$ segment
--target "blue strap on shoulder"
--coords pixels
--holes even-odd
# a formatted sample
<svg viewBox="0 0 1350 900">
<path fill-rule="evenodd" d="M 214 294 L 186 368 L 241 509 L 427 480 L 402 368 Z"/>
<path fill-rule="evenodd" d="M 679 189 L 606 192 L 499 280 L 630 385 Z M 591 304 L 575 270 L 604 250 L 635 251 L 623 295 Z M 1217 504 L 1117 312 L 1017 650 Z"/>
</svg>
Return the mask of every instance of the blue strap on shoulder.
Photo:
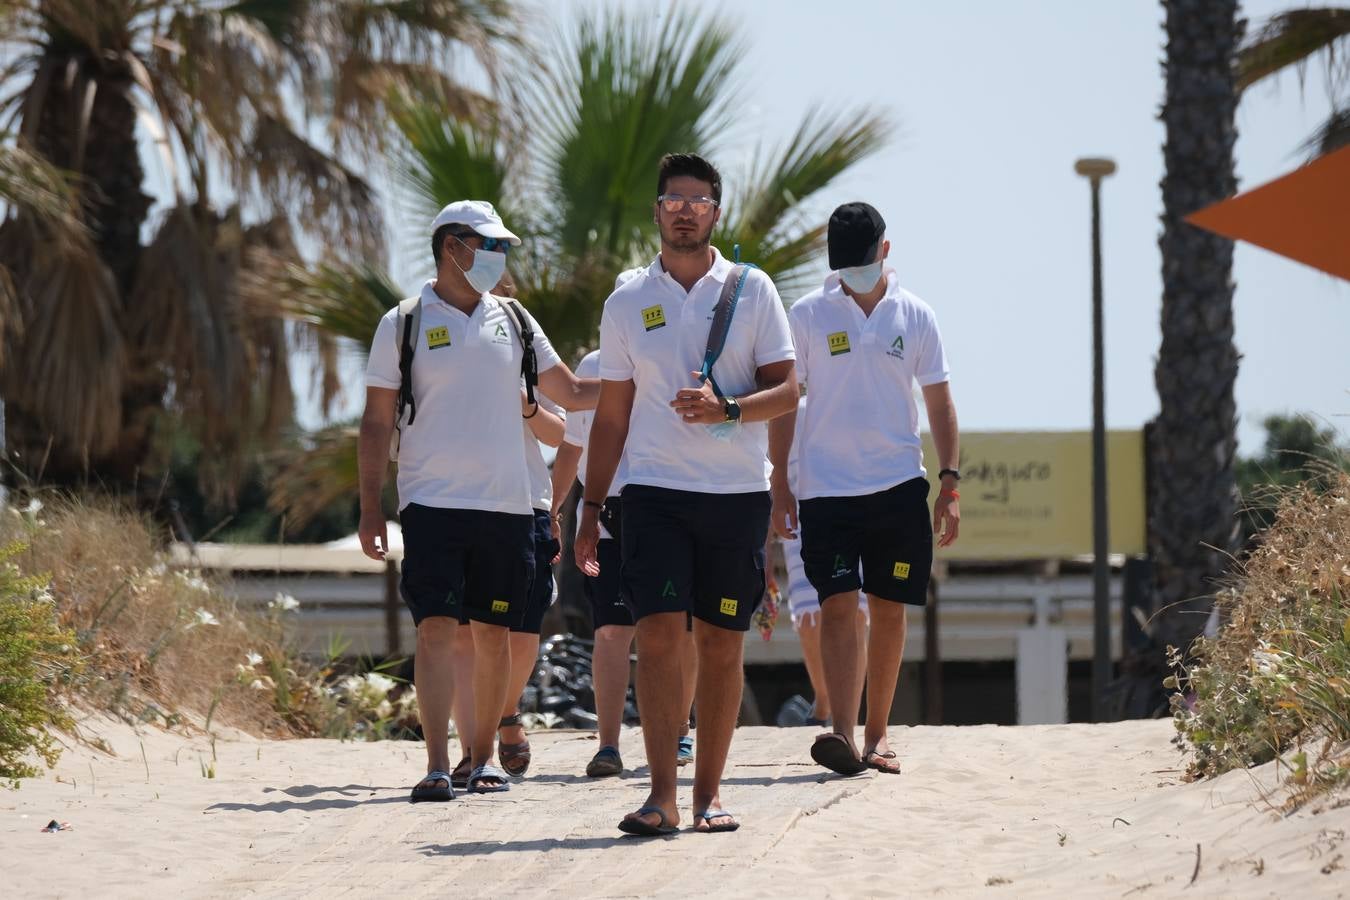
<svg viewBox="0 0 1350 900">
<path fill-rule="evenodd" d="M 736 308 L 750 269 L 758 267 L 752 263 L 736 263 L 740 275 L 734 279 L 734 286 L 730 276 L 724 288 L 715 312 L 699 377 L 700 383 L 710 382 L 715 395 L 720 398 L 724 395 L 712 375 L 713 366 L 723 351 Z"/>
</svg>

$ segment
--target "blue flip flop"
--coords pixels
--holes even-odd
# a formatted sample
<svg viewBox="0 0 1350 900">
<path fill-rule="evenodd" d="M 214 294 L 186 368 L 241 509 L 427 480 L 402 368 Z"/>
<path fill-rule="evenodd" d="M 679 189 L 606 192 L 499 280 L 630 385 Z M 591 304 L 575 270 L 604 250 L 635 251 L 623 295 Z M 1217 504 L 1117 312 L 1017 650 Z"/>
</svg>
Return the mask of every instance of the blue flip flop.
<svg viewBox="0 0 1350 900">
<path fill-rule="evenodd" d="M 734 819 L 734 814 L 722 809 L 710 809 L 700 813 L 695 813 L 695 818 L 703 820 L 710 827 L 707 833 L 734 832 L 740 827 L 740 823 Z M 712 819 L 730 817 L 734 820 L 730 824 L 714 825 Z"/>
<path fill-rule="evenodd" d="M 670 824 L 666 812 L 660 807 L 653 805 L 646 805 L 637 810 L 633 817 L 625 819 L 619 823 L 619 830 L 630 835 L 643 837 L 666 836 L 678 832 L 678 827 Z M 654 813 L 660 817 L 660 825 L 651 825 L 642 821 L 640 817 Z"/>
<path fill-rule="evenodd" d="M 694 762 L 694 738 L 690 735 L 685 735 L 678 738 L 677 760 L 677 766 L 682 767 L 690 763 Z"/>
<path fill-rule="evenodd" d="M 441 770 L 434 770 L 429 773 L 413 787 L 409 801 L 413 803 L 424 802 L 445 802 L 454 798 L 451 775 Z M 444 782 L 444 786 L 440 786 L 439 782 Z"/>
<path fill-rule="evenodd" d="M 470 775 L 468 781 L 468 793 L 490 793 L 505 792 L 510 789 L 509 776 L 504 770 L 496 766 L 488 765 L 482 765 L 475 768 Z M 496 779 L 500 783 L 493 785 L 478 785 L 477 783 L 488 778 Z"/>
</svg>

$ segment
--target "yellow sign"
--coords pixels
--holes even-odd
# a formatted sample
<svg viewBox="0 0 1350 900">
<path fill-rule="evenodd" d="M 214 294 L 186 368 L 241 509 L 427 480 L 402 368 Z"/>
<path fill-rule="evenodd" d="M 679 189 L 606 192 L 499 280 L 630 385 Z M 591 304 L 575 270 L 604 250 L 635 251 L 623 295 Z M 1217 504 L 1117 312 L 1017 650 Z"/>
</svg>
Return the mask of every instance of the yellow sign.
<svg viewBox="0 0 1350 900">
<path fill-rule="evenodd" d="M 440 326 L 427 329 L 426 334 L 428 349 L 435 349 L 444 346 L 449 346 L 451 342 L 447 326 Z"/>
<path fill-rule="evenodd" d="M 1089 432 L 1035 432 L 1019 433 L 972 432 L 960 434 L 960 535 L 954 546 L 936 552 L 939 559 L 970 560 L 1066 558 L 1092 554 L 1092 481 L 1091 436 Z M 1111 431 L 1107 433 L 1109 552 L 1132 556 L 1146 551 L 1146 526 L 1143 431 Z M 930 503 L 937 498 L 939 464 L 930 435 L 924 434 L 924 462 L 931 484 Z"/>
<path fill-rule="evenodd" d="M 721 613 L 728 616 L 735 616 L 738 606 L 738 601 L 727 598 L 722 598 L 720 606 Z"/>
<path fill-rule="evenodd" d="M 850 348 L 848 335 L 846 331 L 830 333 L 827 337 L 830 354 L 832 356 L 838 355 L 850 352 Z"/>
<path fill-rule="evenodd" d="M 509 610 L 509 603 L 506 601 L 498 600 L 491 603 L 491 611 L 496 614 L 505 613 Z"/>
<path fill-rule="evenodd" d="M 650 307 L 644 308 L 641 312 L 645 331 L 650 331 L 665 326 L 666 322 L 662 305 L 656 305 Z"/>
<path fill-rule="evenodd" d="M 897 580 L 908 580 L 911 567 L 909 563 L 900 562 L 896 562 L 894 566 L 893 575 Z"/>
</svg>

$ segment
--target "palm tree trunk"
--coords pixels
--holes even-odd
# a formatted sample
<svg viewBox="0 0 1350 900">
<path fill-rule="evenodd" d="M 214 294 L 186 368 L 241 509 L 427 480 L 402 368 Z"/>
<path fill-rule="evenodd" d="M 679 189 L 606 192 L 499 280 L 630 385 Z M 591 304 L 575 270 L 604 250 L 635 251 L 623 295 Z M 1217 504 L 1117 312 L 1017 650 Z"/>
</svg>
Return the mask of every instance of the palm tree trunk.
<svg viewBox="0 0 1350 900">
<path fill-rule="evenodd" d="M 1204 628 L 1218 579 L 1227 569 L 1238 538 L 1238 500 L 1234 468 L 1236 413 L 1234 390 L 1239 358 L 1234 343 L 1231 269 L 1233 242 L 1186 224 L 1182 217 L 1236 192 L 1233 152 L 1236 138 L 1234 60 L 1246 23 L 1237 17 L 1237 0 L 1162 0 L 1166 15 L 1166 92 L 1161 116 L 1166 128 L 1161 248 L 1163 285 L 1162 343 L 1154 375 L 1161 406 L 1150 448 L 1153 477 L 1149 509 L 1149 544 L 1154 563 L 1157 611 L 1155 636 L 1159 645 L 1186 649 Z"/>
</svg>

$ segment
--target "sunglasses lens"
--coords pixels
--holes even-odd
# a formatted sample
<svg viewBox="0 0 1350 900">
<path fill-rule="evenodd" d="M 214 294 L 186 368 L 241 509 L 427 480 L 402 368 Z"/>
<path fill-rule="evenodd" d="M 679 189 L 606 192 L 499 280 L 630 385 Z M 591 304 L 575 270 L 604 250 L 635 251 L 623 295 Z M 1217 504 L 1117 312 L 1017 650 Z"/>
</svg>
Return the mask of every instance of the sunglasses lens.
<svg viewBox="0 0 1350 900">
<path fill-rule="evenodd" d="M 708 214 L 712 208 L 712 204 L 707 201 L 691 201 L 689 205 L 694 214 L 698 216 L 702 216 Z"/>
<path fill-rule="evenodd" d="M 684 203 L 683 198 L 667 198 L 662 200 L 662 207 L 666 213 L 676 213 L 683 207 Z"/>
</svg>

